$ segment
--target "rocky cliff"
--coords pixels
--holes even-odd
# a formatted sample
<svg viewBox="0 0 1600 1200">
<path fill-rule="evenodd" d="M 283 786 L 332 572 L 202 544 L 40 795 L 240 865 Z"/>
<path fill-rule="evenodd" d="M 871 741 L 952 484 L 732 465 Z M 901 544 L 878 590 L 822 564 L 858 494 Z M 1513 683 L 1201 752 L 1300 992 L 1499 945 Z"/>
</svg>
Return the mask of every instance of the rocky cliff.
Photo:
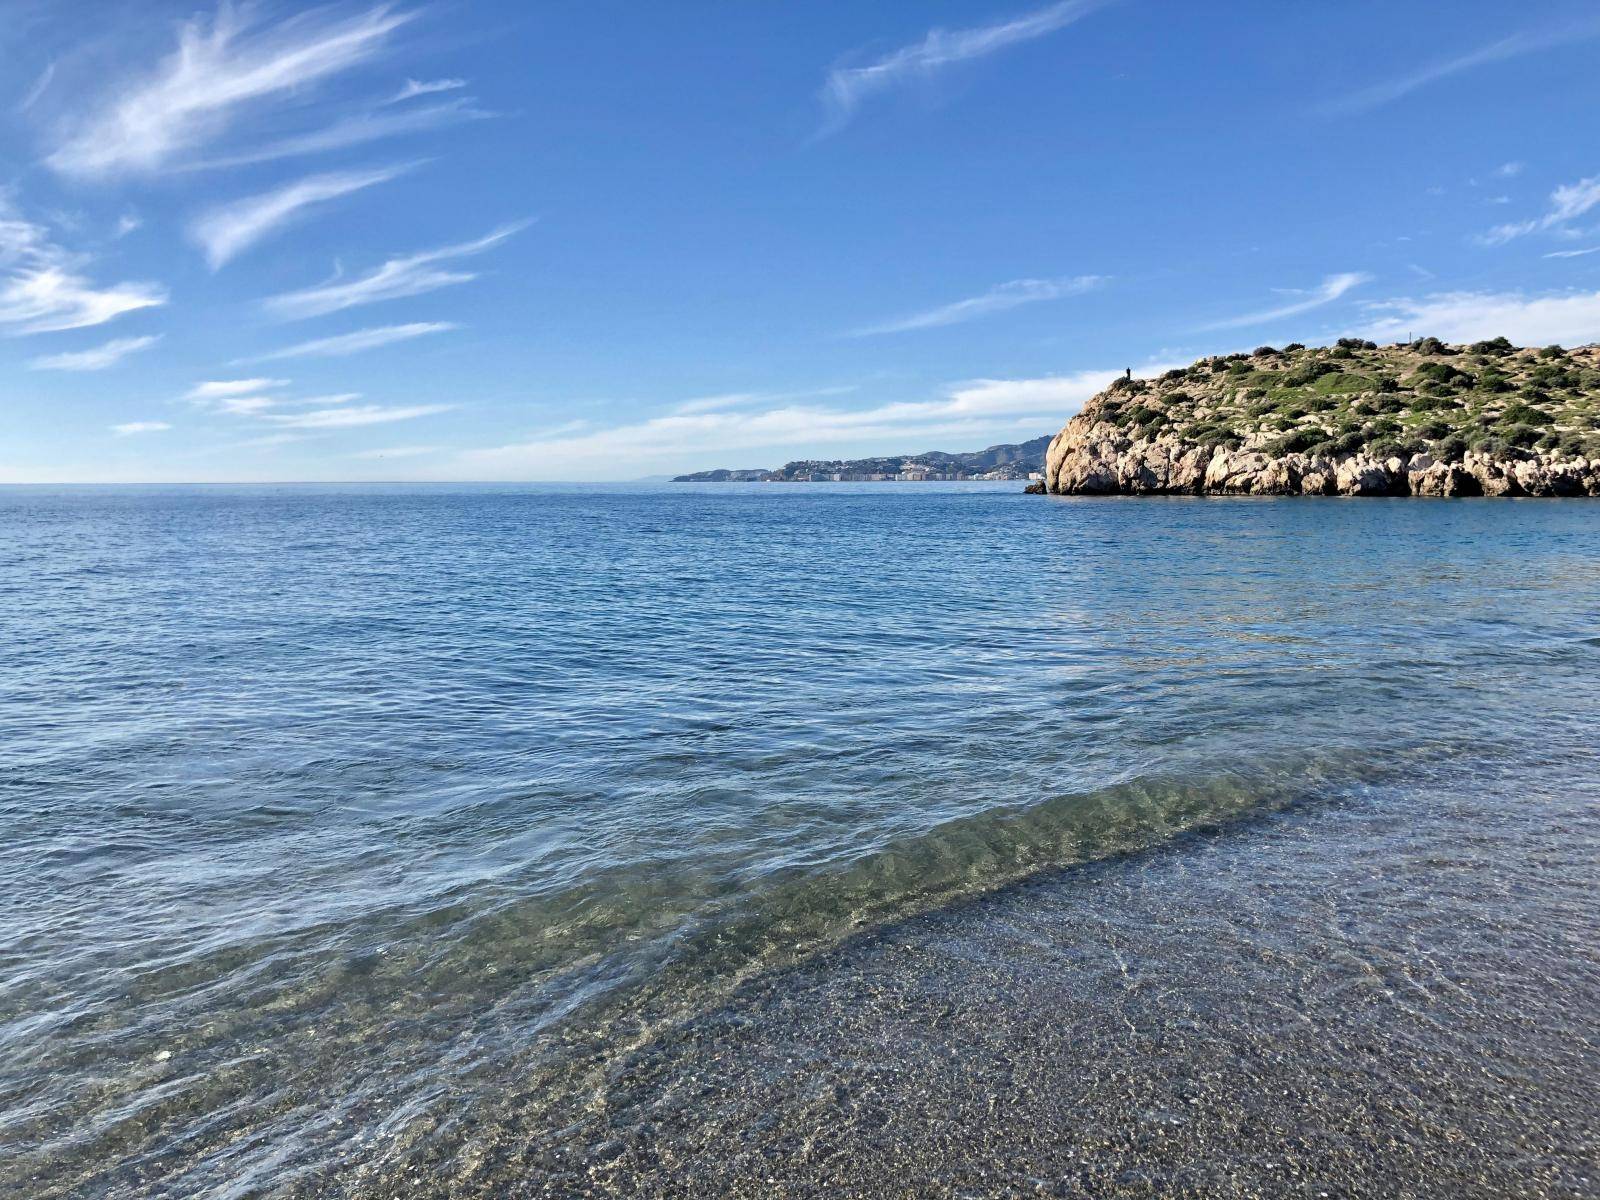
<svg viewBox="0 0 1600 1200">
<path fill-rule="evenodd" d="M 1092 399 L 1050 443 L 1045 462 L 1045 487 L 1057 494 L 1158 493 L 1465 496 L 1600 496 L 1600 347 L 1521 349 L 1503 339 L 1453 346 L 1432 338 L 1384 347 L 1349 337 L 1327 348 L 1285 347 L 1208 358 L 1150 380 L 1122 379 Z"/>
</svg>

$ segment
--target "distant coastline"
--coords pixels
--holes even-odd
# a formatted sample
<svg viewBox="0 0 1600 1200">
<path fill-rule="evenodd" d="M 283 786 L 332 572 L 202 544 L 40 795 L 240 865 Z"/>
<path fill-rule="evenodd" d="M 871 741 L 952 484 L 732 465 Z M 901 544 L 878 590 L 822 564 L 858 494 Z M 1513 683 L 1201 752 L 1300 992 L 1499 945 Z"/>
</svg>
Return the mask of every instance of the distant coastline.
<svg viewBox="0 0 1600 1200">
<path fill-rule="evenodd" d="M 1431 337 L 1387 346 L 1347 337 L 1331 347 L 1309 349 L 1299 344 L 1206 358 L 1152 380 L 1124 378 L 1090 400 L 1049 445 L 1041 490 L 1057 494 L 1222 494 L 1388 496 L 1600 496 L 1600 347 L 1521 349 L 1504 338 L 1453 346 Z"/>
<path fill-rule="evenodd" d="M 1046 435 L 1022 443 L 994 445 L 978 451 L 951 453 L 938 451 L 847 460 L 794 460 L 775 470 L 758 468 L 738 469 L 722 468 L 674 476 L 672 482 L 689 483 L 761 482 L 766 483 L 993 481 L 1041 480 L 1050 436 Z"/>
</svg>

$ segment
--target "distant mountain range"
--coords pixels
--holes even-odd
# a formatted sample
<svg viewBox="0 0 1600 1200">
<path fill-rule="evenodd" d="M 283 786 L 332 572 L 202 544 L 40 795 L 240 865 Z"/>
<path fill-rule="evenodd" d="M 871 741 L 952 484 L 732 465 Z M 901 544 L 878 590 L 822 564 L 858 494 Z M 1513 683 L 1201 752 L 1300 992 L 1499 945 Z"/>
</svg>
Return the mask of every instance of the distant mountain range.
<svg viewBox="0 0 1600 1200">
<path fill-rule="evenodd" d="M 672 482 L 825 482 L 910 480 L 988 479 L 1017 480 L 1042 471 L 1050 434 L 1021 443 L 994 445 L 978 451 L 957 453 L 938 451 L 847 460 L 795 460 L 777 469 L 716 469 L 675 476 Z"/>
</svg>

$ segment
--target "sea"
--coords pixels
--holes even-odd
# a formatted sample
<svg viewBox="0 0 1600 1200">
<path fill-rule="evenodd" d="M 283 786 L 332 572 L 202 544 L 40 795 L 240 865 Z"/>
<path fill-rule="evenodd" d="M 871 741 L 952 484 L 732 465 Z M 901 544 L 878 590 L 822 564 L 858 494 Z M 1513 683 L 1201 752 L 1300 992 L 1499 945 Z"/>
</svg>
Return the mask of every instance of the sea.
<svg viewBox="0 0 1600 1200">
<path fill-rule="evenodd" d="M 1232 1194 L 1319 1194 L 1269 1186 L 1285 1162 L 1338 1194 L 1595 1195 L 1600 1057 L 1600 507 L 1592 500 L 1033 498 L 1015 484 L 21 487 L 0 489 L 0 1195 L 22 1198 L 601 1195 L 835 1195 Z M 1116 1141 L 1162 1112 L 1255 1113 L 1293 1078 L 1298 1106 L 1252 1132 L 1157 1121 L 1155 1142 Z M 1437 1186 L 1381 1191 L 1407 1153 Z"/>
</svg>

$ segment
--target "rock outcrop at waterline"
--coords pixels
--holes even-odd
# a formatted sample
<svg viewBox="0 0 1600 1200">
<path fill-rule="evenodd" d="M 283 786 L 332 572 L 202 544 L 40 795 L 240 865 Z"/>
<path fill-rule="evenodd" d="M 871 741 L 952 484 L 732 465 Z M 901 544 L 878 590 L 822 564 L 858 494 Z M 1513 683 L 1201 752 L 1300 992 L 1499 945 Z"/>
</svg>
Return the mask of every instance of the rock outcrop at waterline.
<svg viewBox="0 0 1600 1200">
<path fill-rule="evenodd" d="M 1090 400 L 1050 443 L 1045 462 L 1045 489 L 1056 494 L 1190 494 L 1416 496 L 1600 496 L 1600 347 L 1519 349 L 1504 339 L 1452 346 L 1431 338 L 1387 347 L 1348 337 L 1331 348 L 1294 346 L 1207 358 L 1152 380 L 1122 379 Z"/>
</svg>

